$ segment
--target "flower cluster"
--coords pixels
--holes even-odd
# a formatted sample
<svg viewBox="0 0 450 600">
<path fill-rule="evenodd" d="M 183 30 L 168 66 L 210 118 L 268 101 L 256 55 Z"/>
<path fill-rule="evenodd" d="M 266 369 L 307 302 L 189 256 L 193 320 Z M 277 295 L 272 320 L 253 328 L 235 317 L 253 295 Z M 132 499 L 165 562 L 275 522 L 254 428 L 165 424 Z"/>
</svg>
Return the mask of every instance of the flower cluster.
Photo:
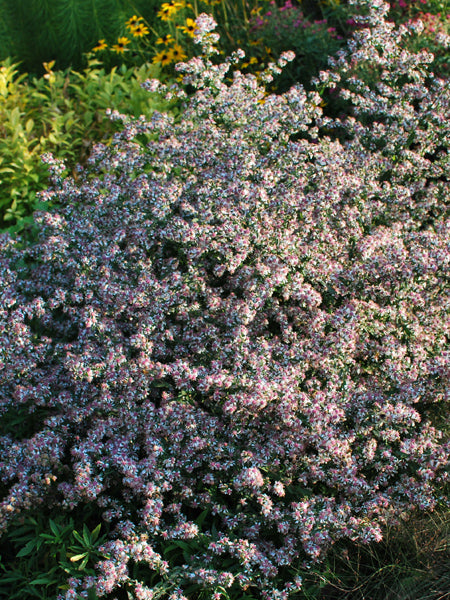
<svg viewBox="0 0 450 600">
<path fill-rule="evenodd" d="M 180 120 L 156 112 L 149 122 L 111 113 L 125 124 L 110 146 L 97 145 L 76 180 L 64 176 L 63 166 L 47 157 L 55 183 L 43 196 L 58 200 L 60 211 L 38 213 L 39 238 L 29 246 L 2 235 L 0 261 L 0 415 L 20 410 L 30 425 L 25 436 L 12 429 L 0 437 L 2 501 L 0 508 L 0 529 L 5 530 L 13 517 L 40 503 L 69 510 L 83 503 L 95 504 L 113 531 L 95 578 L 72 580 L 67 597 L 84 597 L 92 586 L 100 597 L 123 586 L 134 598 L 157 598 L 163 587 L 172 598 L 183 598 L 184 590 L 195 582 L 220 598 L 220 590 L 259 589 L 261 598 L 287 598 L 301 588 L 301 579 L 286 580 L 286 572 L 321 559 L 332 544 L 343 537 L 361 541 L 380 540 L 383 526 L 416 509 L 433 508 L 445 477 L 449 446 L 428 418 L 434 407 L 449 400 L 449 299 L 448 141 L 450 133 L 450 84 L 428 72 L 429 55 L 404 52 L 401 41 L 409 32 L 386 22 L 383 2 L 359 0 L 365 15 L 349 46 L 334 60 L 333 71 L 321 71 L 317 86 L 334 87 L 354 111 L 343 120 L 323 116 L 320 95 L 295 86 L 281 96 L 269 95 L 253 76 L 234 71 L 231 85 L 224 82 L 235 56 L 217 66 L 205 55 L 177 67 L 198 91 L 188 98 Z M 206 14 L 196 21 L 196 40 L 209 51 L 213 24 Z M 357 66 L 371 65 L 380 75 L 377 86 L 369 87 L 357 77 Z M 150 90 L 184 95 L 155 81 L 147 83 Z M 170 553 L 184 545 L 190 547 L 183 564 Z"/>
</svg>

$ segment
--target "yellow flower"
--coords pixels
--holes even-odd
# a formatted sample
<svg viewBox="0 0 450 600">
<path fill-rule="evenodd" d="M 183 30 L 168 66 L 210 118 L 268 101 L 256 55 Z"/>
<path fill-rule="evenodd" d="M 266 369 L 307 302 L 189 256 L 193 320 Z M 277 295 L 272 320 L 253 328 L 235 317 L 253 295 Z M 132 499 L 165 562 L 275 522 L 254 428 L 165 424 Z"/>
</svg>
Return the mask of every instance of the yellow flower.
<svg viewBox="0 0 450 600">
<path fill-rule="evenodd" d="M 129 38 L 123 37 L 119 37 L 117 41 L 117 44 L 113 45 L 112 48 L 115 52 L 122 54 L 123 54 L 126 49 L 125 46 L 129 44 L 130 42 Z"/>
<path fill-rule="evenodd" d="M 162 45 L 162 44 L 166 45 L 170 44 L 174 42 L 174 39 L 171 34 L 166 34 L 166 35 L 157 39 L 156 42 L 157 45 Z"/>
<path fill-rule="evenodd" d="M 193 38 L 195 37 L 195 33 L 197 29 L 197 26 L 194 20 L 190 18 L 186 18 L 186 25 L 182 26 L 178 26 L 178 28 L 186 34 Z"/>
<path fill-rule="evenodd" d="M 99 39 L 97 46 L 96 46 L 91 50 L 94 52 L 102 51 L 103 50 L 107 48 L 107 45 L 105 39 L 101 39 L 100 41 Z"/>
<path fill-rule="evenodd" d="M 182 47 L 178 44 L 174 44 L 171 50 L 174 62 L 179 62 L 187 58 L 187 56 L 184 51 Z"/>
<path fill-rule="evenodd" d="M 160 10 L 157 14 L 157 16 L 166 21 L 170 20 L 173 15 L 177 12 L 179 8 L 184 8 L 184 3 L 180 2 L 176 2 L 172 0 L 170 3 L 163 3 Z"/>
<path fill-rule="evenodd" d="M 255 57 L 251 57 L 249 61 L 249 65 L 256 64 L 258 63 L 258 59 Z"/>
<path fill-rule="evenodd" d="M 168 65 L 174 61 L 172 50 L 162 50 L 153 57 L 153 63 L 161 63 L 163 67 L 164 66 Z"/>
<path fill-rule="evenodd" d="M 131 32 L 134 37 L 143 37 L 149 33 L 149 29 L 143 24 L 141 23 L 131 28 Z"/>
<path fill-rule="evenodd" d="M 140 20 L 141 21 L 144 19 L 141 17 L 139 17 L 135 15 L 133 15 L 126 23 L 126 27 L 131 30 L 140 24 Z"/>
</svg>

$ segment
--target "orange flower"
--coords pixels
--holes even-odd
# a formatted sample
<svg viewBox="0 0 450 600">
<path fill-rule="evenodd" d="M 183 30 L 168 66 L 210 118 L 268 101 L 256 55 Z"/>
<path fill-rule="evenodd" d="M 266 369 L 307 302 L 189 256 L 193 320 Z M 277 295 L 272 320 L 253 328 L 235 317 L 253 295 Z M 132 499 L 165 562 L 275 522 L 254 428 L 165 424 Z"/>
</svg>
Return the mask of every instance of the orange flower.
<svg viewBox="0 0 450 600">
<path fill-rule="evenodd" d="M 160 10 L 157 14 L 157 16 L 161 18 L 162 20 L 169 21 L 179 8 L 175 3 L 171 2 L 172 3 L 163 3 Z"/>
<path fill-rule="evenodd" d="M 140 24 L 140 20 L 141 21 L 144 19 L 141 17 L 139 17 L 135 15 L 133 15 L 126 23 L 127 28 L 131 30 Z"/>
<path fill-rule="evenodd" d="M 171 34 L 167 34 L 161 37 L 156 40 L 156 44 L 159 45 L 163 44 L 166 45 L 170 44 L 174 42 L 174 39 Z"/>
<path fill-rule="evenodd" d="M 184 51 L 182 47 L 178 44 L 174 44 L 171 50 L 174 62 L 179 62 L 187 58 L 187 56 Z"/>
</svg>

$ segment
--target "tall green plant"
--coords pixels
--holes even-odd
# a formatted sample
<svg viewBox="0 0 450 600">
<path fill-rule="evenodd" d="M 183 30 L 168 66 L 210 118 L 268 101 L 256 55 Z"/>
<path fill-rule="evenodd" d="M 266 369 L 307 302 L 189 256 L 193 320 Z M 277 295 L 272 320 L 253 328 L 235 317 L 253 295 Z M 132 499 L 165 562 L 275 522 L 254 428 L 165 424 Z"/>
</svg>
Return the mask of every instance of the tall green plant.
<svg viewBox="0 0 450 600">
<path fill-rule="evenodd" d="M 134 8 L 129 0 L 0 0 L 0 21 L 3 21 L 3 35 L 0 29 L 0 36 L 4 46 L 0 50 L 0 58 L 4 59 L 9 55 L 13 54 L 15 58 L 20 60 L 24 69 L 30 72 L 38 72 L 42 70 L 42 63 L 55 59 L 57 68 L 64 68 L 70 65 L 80 67 L 82 60 L 82 53 L 90 49 L 99 38 L 111 38 L 118 35 L 124 18 Z M 9 31 L 9 38 L 5 33 Z"/>
</svg>

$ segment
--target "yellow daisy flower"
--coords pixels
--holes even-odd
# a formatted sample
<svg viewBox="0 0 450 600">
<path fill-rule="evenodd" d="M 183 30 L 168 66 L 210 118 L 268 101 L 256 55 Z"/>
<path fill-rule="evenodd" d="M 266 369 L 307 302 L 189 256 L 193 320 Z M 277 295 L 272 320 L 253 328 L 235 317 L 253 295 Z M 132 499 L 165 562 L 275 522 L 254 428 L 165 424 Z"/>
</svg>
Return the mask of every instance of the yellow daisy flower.
<svg viewBox="0 0 450 600">
<path fill-rule="evenodd" d="M 114 51 L 120 54 L 123 54 L 126 49 L 125 46 L 129 44 L 130 42 L 129 38 L 123 37 L 119 37 L 116 44 L 113 45 L 112 48 Z"/>
<path fill-rule="evenodd" d="M 161 18 L 161 20 L 167 21 L 171 19 L 174 14 L 178 11 L 179 6 L 173 2 L 169 2 L 171 3 L 163 3 L 160 10 L 157 14 L 157 16 Z"/>
<path fill-rule="evenodd" d="M 173 62 L 174 60 L 172 52 L 172 50 L 162 50 L 153 57 L 153 63 L 159 63 L 163 66 L 165 66 Z"/>
<path fill-rule="evenodd" d="M 174 42 L 174 39 L 171 34 L 167 34 L 157 39 L 156 42 L 157 45 L 166 45 L 170 44 Z"/>
<path fill-rule="evenodd" d="M 144 36 L 149 34 L 149 30 L 142 22 L 131 29 L 131 32 L 134 37 L 144 37 Z"/>
<path fill-rule="evenodd" d="M 144 19 L 141 17 L 139 17 L 135 15 L 133 15 L 126 23 L 126 27 L 131 30 L 140 24 L 140 20 L 141 21 Z"/>
<path fill-rule="evenodd" d="M 98 41 L 97 46 L 96 46 L 91 50 L 94 52 L 98 52 L 103 50 L 107 48 L 108 47 L 106 43 L 105 39 L 102 39 Z"/>
<path fill-rule="evenodd" d="M 186 18 L 186 24 L 182 26 L 178 26 L 178 28 L 186 34 L 193 38 L 195 37 L 195 33 L 197 29 L 197 26 L 194 20 L 190 18 Z"/>
<path fill-rule="evenodd" d="M 184 51 L 182 47 L 178 44 L 174 44 L 171 50 L 174 62 L 179 62 L 187 58 L 187 56 Z"/>
</svg>

